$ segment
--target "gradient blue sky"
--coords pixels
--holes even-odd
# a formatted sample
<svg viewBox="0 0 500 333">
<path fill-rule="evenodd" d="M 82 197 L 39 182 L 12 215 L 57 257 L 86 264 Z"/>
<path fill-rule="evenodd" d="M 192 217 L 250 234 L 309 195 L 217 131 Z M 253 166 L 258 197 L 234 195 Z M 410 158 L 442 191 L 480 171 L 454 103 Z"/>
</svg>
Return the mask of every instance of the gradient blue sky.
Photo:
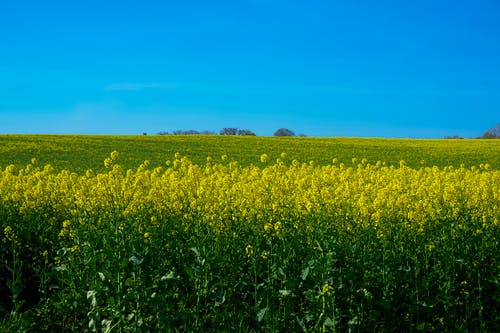
<svg viewBox="0 0 500 333">
<path fill-rule="evenodd" d="M 218 131 L 225 126 L 249 129 L 260 135 L 272 135 L 277 128 L 284 127 L 312 136 L 442 137 L 448 135 L 477 136 L 500 121 L 500 0 L 448 0 L 396 1 L 370 0 L 348 1 L 281 0 L 183 1 L 124 0 L 51 1 L 0 0 L 0 133 L 69 133 L 136 134 L 189 129 Z"/>
</svg>

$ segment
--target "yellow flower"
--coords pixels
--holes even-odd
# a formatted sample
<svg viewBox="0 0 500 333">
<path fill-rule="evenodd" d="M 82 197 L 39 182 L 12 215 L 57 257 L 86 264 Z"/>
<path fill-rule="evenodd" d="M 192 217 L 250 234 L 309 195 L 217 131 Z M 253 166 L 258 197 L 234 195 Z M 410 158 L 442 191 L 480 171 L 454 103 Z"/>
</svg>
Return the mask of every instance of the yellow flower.
<svg viewBox="0 0 500 333">
<path fill-rule="evenodd" d="M 334 293 L 334 288 L 327 283 L 323 285 L 321 292 L 322 295 L 330 295 Z"/>
<path fill-rule="evenodd" d="M 249 257 L 253 255 L 253 247 L 249 244 L 248 244 L 245 249 L 245 252 Z"/>
<path fill-rule="evenodd" d="M 383 231 L 379 229 L 378 231 L 377 229 L 377 238 L 379 238 L 379 239 L 384 237 L 384 235 Z"/>
<path fill-rule="evenodd" d="M 4 233 L 5 237 L 3 239 L 4 242 L 11 241 L 12 241 L 14 237 L 14 233 L 12 227 L 8 226 L 4 228 Z"/>
<path fill-rule="evenodd" d="M 279 221 L 275 223 L 274 226 L 274 230 L 277 231 L 281 230 L 282 226 L 281 221 L 280 223 Z"/>
<path fill-rule="evenodd" d="M 116 161 L 118 159 L 119 155 L 120 154 L 116 151 L 113 151 L 110 156 L 113 161 Z"/>
<path fill-rule="evenodd" d="M 5 236 L 9 237 L 8 236 L 12 233 L 12 227 L 10 226 L 8 226 L 4 228 L 4 232 Z"/>
<path fill-rule="evenodd" d="M 269 251 L 262 251 L 260 256 L 261 256 L 262 259 L 267 259 L 269 255 Z"/>
</svg>

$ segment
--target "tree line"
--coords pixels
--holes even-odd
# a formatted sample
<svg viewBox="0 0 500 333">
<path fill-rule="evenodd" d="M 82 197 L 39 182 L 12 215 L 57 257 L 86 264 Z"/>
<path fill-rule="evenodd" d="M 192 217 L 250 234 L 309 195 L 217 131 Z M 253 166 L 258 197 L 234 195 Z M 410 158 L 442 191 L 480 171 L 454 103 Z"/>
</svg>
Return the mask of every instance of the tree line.
<svg viewBox="0 0 500 333">
<path fill-rule="evenodd" d="M 242 129 L 231 127 L 227 127 L 222 129 L 221 129 L 219 133 L 212 131 L 183 130 L 176 130 L 171 133 L 162 131 L 156 134 L 160 135 L 218 135 L 216 134 L 223 135 L 248 136 L 257 136 L 253 131 L 246 129 Z M 274 132 L 274 136 L 286 136 L 290 137 L 295 135 L 294 131 L 286 128 L 280 128 Z M 299 136 L 305 136 L 304 134 Z M 143 134 L 146 135 L 146 133 Z"/>
<path fill-rule="evenodd" d="M 176 130 L 171 133 L 167 132 L 160 132 L 156 134 L 160 135 L 218 135 L 251 136 L 257 136 L 253 131 L 246 129 L 241 129 L 233 127 L 226 127 L 221 129 L 219 133 L 212 131 L 183 130 Z M 482 136 L 476 137 L 479 139 L 500 139 L 500 122 L 497 125 L 485 131 Z M 273 136 L 292 137 L 297 135 L 292 130 L 285 128 L 279 128 L 274 132 Z M 446 136 L 445 139 L 463 139 L 463 137 L 456 135 L 451 136 Z M 305 136 L 303 133 L 298 136 Z M 142 133 L 145 135 L 148 133 Z"/>
<path fill-rule="evenodd" d="M 500 139 L 500 123 L 497 124 L 497 125 L 485 131 L 482 135 L 482 136 L 477 137 L 477 139 Z M 463 139 L 463 137 L 456 135 L 452 135 L 454 136 L 446 136 L 445 139 Z"/>
</svg>

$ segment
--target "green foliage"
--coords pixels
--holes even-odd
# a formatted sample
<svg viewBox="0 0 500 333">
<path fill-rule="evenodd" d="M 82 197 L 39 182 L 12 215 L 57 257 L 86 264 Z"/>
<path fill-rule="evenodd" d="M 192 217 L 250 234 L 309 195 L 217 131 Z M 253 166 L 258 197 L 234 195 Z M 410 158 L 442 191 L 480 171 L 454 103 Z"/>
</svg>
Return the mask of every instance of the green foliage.
<svg viewBox="0 0 500 333">
<path fill-rule="evenodd" d="M 458 168 L 463 163 L 467 167 L 488 163 L 495 169 L 500 169 L 500 144 L 495 140 L 431 140 L 397 139 L 287 137 L 267 137 L 212 135 L 103 136 L 67 135 L 0 135 L 0 166 L 15 165 L 21 169 L 35 157 L 40 165 L 50 164 L 57 170 L 67 169 L 73 172 L 82 173 L 89 169 L 99 171 L 105 169 L 101 162 L 107 157 L 110 151 L 117 150 L 124 156 L 120 161 L 124 168 L 135 168 L 145 160 L 149 160 L 152 166 L 163 166 L 166 160 L 178 152 L 190 157 L 195 164 L 204 164 L 208 156 L 220 156 L 225 155 L 243 165 L 259 165 L 261 152 L 266 152 L 273 162 L 284 150 L 290 160 L 294 159 L 303 162 L 315 161 L 318 165 L 330 164 L 334 157 L 341 163 L 351 163 L 352 157 L 364 158 L 373 163 L 380 160 L 390 165 L 398 166 L 400 161 L 404 159 L 409 167 L 434 166 L 444 167 L 450 165 Z"/>
<path fill-rule="evenodd" d="M 20 263 L 19 275 L 33 275 L 37 279 L 29 283 L 41 286 L 36 299 L 27 298 L 25 304 L 3 304 L 1 330 L 80 331 L 324 331 L 498 331 L 499 277 L 498 229 L 493 229 L 479 237 L 467 231 L 456 234 L 453 239 L 447 239 L 455 230 L 452 225 L 445 223 L 423 235 L 408 233 L 401 228 L 388 237 L 380 238 L 375 230 L 355 229 L 348 233 L 329 220 L 303 221 L 299 230 L 286 227 L 278 239 L 257 231 L 246 223 L 233 223 L 224 234 L 205 226 L 187 229 L 174 220 L 165 220 L 155 228 L 147 224 L 151 217 L 144 215 L 141 221 L 129 221 L 110 216 L 97 225 L 87 224 L 78 226 L 75 237 L 80 249 L 72 251 L 64 242 L 57 244 L 37 243 L 31 251 L 19 247 L 18 252 L 22 257 L 2 257 L 10 264 Z M 145 239 L 131 226 L 145 224 L 155 237 Z M 23 244 L 34 226 L 44 222 L 31 220 L 19 241 Z M 47 249 L 56 259 L 46 257 L 37 250 Z M 47 231 L 38 236 L 56 238 Z M 196 220 L 182 222 L 196 226 Z M 25 261 L 31 256 L 32 266 Z M 437 244 L 431 250 L 428 244 Z"/>
</svg>

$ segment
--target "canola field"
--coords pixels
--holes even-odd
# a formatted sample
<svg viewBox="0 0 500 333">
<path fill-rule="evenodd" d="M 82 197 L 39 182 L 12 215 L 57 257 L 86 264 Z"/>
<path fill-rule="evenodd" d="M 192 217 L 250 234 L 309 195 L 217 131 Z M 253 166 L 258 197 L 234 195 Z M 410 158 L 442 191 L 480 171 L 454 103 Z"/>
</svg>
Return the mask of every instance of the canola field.
<svg viewBox="0 0 500 333">
<path fill-rule="evenodd" d="M 500 169 L 500 143 L 496 140 L 469 139 L 465 140 L 449 140 L 361 138 L 280 137 L 255 137 L 208 135 L 174 135 L 132 136 L 78 135 L 0 135 L 0 166 L 14 165 L 20 169 L 29 164 L 32 158 L 36 158 L 40 166 L 51 164 L 57 171 L 66 170 L 82 174 L 89 169 L 96 171 L 104 171 L 103 161 L 113 151 L 121 152 L 120 163 L 125 169 L 135 169 L 146 160 L 150 161 L 152 166 L 163 166 L 177 152 L 189 157 L 193 163 L 203 165 L 208 156 L 218 159 L 224 155 L 243 166 L 260 164 L 260 155 L 266 153 L 273 162 L 285 151 L 289 161 L 296 160 L 303 162 L 313 161 L 320 165 L 330 164 L 335 157 L 340 163 L 351 164 L 352 158 L 367 159 L 371 164 L 380 161 L 397 167 L 402 159 L 411 167 L 418 168 L 422 166 L 457 167 L 463 164 L 468 168 L 488 163 L 494 169 Z"/>
<path fill-rule="evenodd" d="M 0 261 L 0 331 L 197 332 L 315 332 L 458 331 L 491 332 L 500 330 L 500 185 L 499 142 L 492 140 L 408 140 L 341 138 L 247 138 L 212 136 L 124 137 L 48 136 L 0 136 L 0 141 L 12 143 L 0 149 Z"/>
</svg>

